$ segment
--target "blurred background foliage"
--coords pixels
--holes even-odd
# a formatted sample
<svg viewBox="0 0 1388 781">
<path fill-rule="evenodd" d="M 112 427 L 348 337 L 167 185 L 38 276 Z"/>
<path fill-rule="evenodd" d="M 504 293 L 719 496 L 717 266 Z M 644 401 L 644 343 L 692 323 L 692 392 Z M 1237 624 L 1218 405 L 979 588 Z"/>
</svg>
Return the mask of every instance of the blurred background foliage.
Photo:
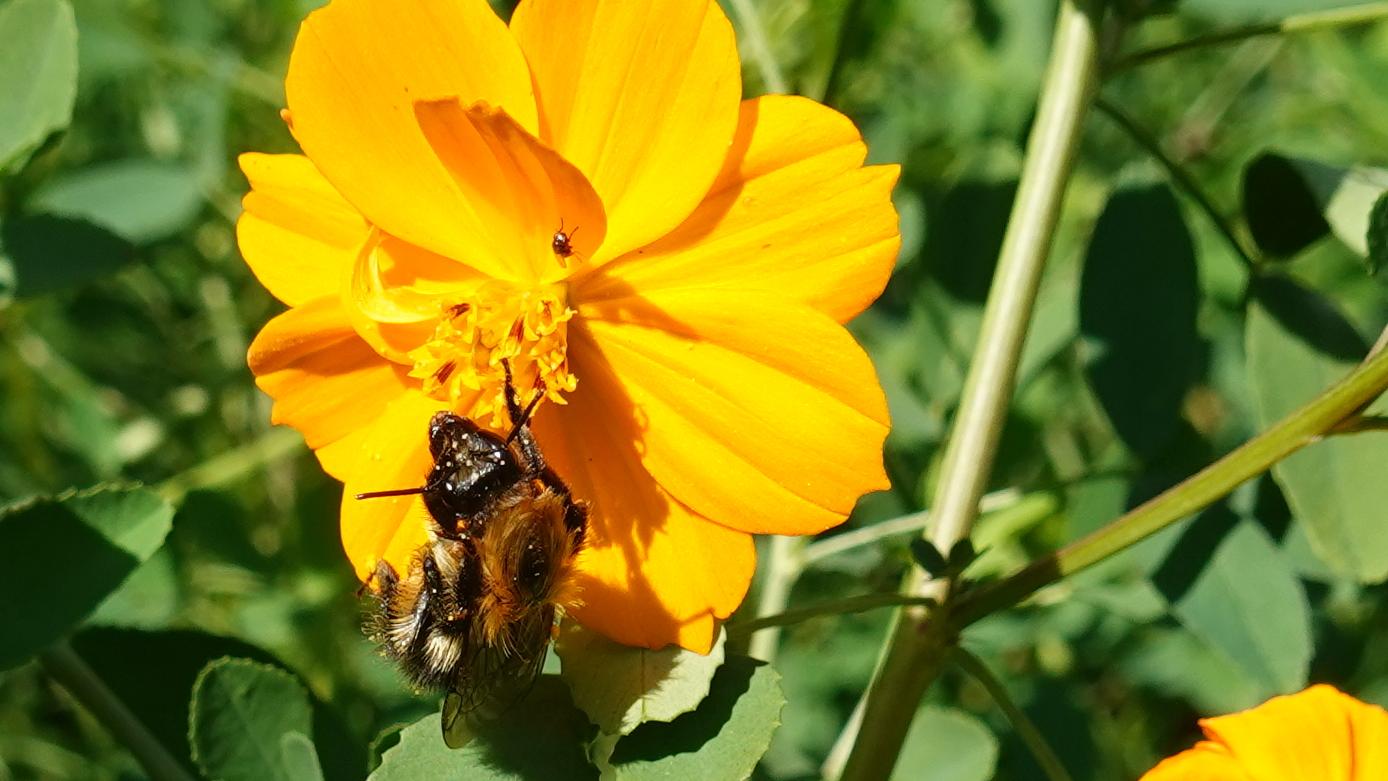
<svg viewBox="0 0 1388 781">
<path fill-rule="evenodd" d="M 204 661 L 229 654 L 283 664 L 305 681 L 316 713 L 318 752 L 329 778 L 361 776 L 372 738 L 435 709 L 435 699 L 412 695 L 361 635 L 356 585 L 336 536 L 339 486 L 323 474 L 296 434 L 269 427 L 269 406 L 244 365 L 249 339 L 280 309 L 238 258 L 233 229 L 245 183 L 234 162 L 239 151 L 295 151 L 278 113 L 289 48 L 311 0 L 73 0 L 79 68 L 71 126 L 21 154 L 0 148 L 0 505 L 109 481 L 142 481 L 180 498 L 167 538 L 86 621 L 70 646 L 117 689 L 168 718 L 153 731 L 186 742 L 187 693 Z M 1388 142 L 1388 23 L 1190 51 L 1111 75 L 1090 118 L 1033 323 L 992 485 L 1001 492 L 978 527 L 976 577 L 999 575 L 1101 524 L 1228 451 L 1314 393 L 1362 355 L 1388 318 L 1384 284 L 1364 267 L 1363 231 L 1320 222 L 1313 176 L 1269 151 L 1337 166 L 1384 164 Z M 1196 717 L 1245 707 L 1313 680 L 1330 680 L 1364 699 L 1388 705 L 1388 562 L 1363 533 L 1383 523 L 1385 444 L 1365 434 L 1321 458 L 1329 484 L 1290 467 L 1243 487 L 1224 503 L 966 633 L 965 643 L 998 674 L 1077 779 L 1129 779 L 1194 740 Z M 893 490 L 866 497 L 841 535 L 919 512 L 966 372 L 1050 43 L 1055 4 L 1044 0 L 759 0 L 760 40 L 740 25 L 748 96 L 784 80 L 789 90 L 825 99 L 860 123 L 875 161 L 904 163 L 896 197 L 905 245 L 886 295 L 851 326 L 875 360 L 895 422 L 886 455 Z M 757 778 L 815 778 L 870 677 L 890 615 L 880 612 L 810 620 L 782 631 L 774 662 L 788 703 Z M 32 661 L 0 673 L 0 778 L 114 778 L 138 774 L 138 765 Z M 1035 763 L 977 682 L 951 671 L 923 704 L 897 773 L 912 779 L 1036 779 Z M 770 576 L 789 588 L 788 605 L 896 589 L 909 561 L 904 523 L 901 532 L 836 551 L 813 545 L 773 553 L 801 558 Z M 1205 31 L 1342 5 L 1323 0 L 1125 2 L 1153 15 L 1127 27 L 1123 51 L 1180 40 Z M 1235 232 L 1242 254 L 1124 125 L 1134 125 L 1188 173 Z M 777 606 L 762 581 L 743 612 Z M 1340 548 L 1326 540 L 1358 528 Z M 6 623 L 28 613 L 3 607 Z"/>
</svg>

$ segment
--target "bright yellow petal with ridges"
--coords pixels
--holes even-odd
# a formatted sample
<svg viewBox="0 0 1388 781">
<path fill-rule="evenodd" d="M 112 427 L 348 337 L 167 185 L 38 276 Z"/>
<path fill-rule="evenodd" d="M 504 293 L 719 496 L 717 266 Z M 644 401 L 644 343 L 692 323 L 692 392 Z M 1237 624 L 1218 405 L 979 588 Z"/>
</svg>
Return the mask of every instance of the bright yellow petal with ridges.
<svg viewBox="0 0 1388 781">
<path fill-rule="evenodd" d="M 606 235 L 606 220 L 601 201 L 581 172 L 511 119 L 504 111 L 480 104 L 465 108 L 455 100 L 416 103 L 418 124 L 438 157 L 449 171 L 469 210 L 454 217 L 497 254 L 507 259 L 510 278 L 552 281 L 566 277 L 581 262 L 579 258 L 560 259 L 552 250 L 552 238 L 562 225 L 573 234 L 573 246 L 581 258 L 591 257 Z"/>
<path fill-rule="evenodd" d="M 899 172 L 897 165 L 861 168 L 867 150 L 851 121 L 829 108 L 799 97 L 768 96 L 743 102 L 738 135 L 726 167 L 711 192 L 689 219 L 660 241 L 604 266 L 595 277 L 583 280 L 583 300 L 625 295 L 632 288 L 644 291 L 697 288 L 756 291 L 808 304 L 843 323 L 867 307 L 882 291 L 893 268 L 900 245 L 897 215 L 889 197 Z"/>
<path fill-rule="evenodd" d="M 1263 781 L 1249 775 L 1221 744 L 1203 740 L 1193 748 L 1166 759 L 1142 776 L 1141 781 Z"/>
<path fill-rule="evenodd" d="M 237 223 L 238 244 L 251 270 L 271 294 L 291 307 L 319 297 L 336 293 L 342 271 L 349 264 L 369 229 L 357 211 L 348 204 L 307 158 L 300 155 L 274 155 L 249 153 L 239 156 L 239 163 L 252 188 L 243 199 L 244 210 Z"/>
<path fill-rule="evenodd" d="M 413 552 L 427 541 L 426 526 L 429 516 L 419 495 L 356 500 L 357 493 L 422 486 L 433 464 L 427 445 L 429 420 L 443 405 L 414 389 L 393 400 L 369 427 L 369 432 L 362 445 L 357 467 L 345 482 L 341 508 L 341 532 L 344 549 L 359 577 L 364 580 L 373 573 L 377 561 L 384 557 L 402 577 L 407 571 Z"/>
<path fill-rule="evenodd" d="M 279 315 L 266 324 L 251 345 L 247 359 L 259 387 L 274 399 L 271 422 L 292 426 L 303 434 L 308 444 L 318 452 L 326 470 L 336 478 L 344 480 L 356 458 L 346 441 L 373 423 L 389 403 L 407 391 L 405 369 L 385 361 L 356 335 L 335 295 L 320 298 Z"/>
<path fill-rule="evenodd" d="M 414 101 L 458 96 L 465 102 L 484 101 L 502 107 L 526 129 L 536 129 L 536 111 L 529 73 L 519 48 L 484 0 L 336 0 L 312 13 L 303 24 L 290 59 L 286 88 L 293 132 L 304 150 L 335 187 L 374 224 L 386 232 L 449 257 L 463 259 L 498 276 L 505 276 L 505 259 L 491 254 L 457 217 L 469 208 L 419 130 L 414 114 Z"/>
<path fill-rule="evenodd" d="M 1380 722 L 1388 722 L 1388 712 L 1359 702 L 1329 686 L 1318 685 L 1293 695 L 1277 697 L 1249 711 L 1203 720 L 1200 724 L 1209 738 L 1223 744 L 1252 778 L 1274 781 L 1328 781 L 1342 779 L 1383 778 L 1388 769 L 1379 764 L 1377 775 L 1365 776 L 1359 774 L 1362 745 L 1355 715 L 1365 709 L 1372 709 Z M 1382 761 L 1380 753 L 1373 761 Z"/>
<path fill-rule="evenodd" d="M 608 238 L 594 264 L 653 241 L 684 220 L 703 197 L 723 164 L 736 124 L 741 91 L 740 68 L 732 26 L 713 0 L 590 0 L 522 0 L 510 25 L 533 71 L 540 110 L 541 138 L 586 174 L 607 208 Z"/>
<path fill-rule="evenodd" d="M 672 644 L 707 654 L 717 633 L 717 621 L 728 616 L 742 602 L 755 568 L 755 551 L 750 536 L 710 522 L 672 498 L 644 470 L 635 451 L 637 432 L 630 407 L 614 406 L 586 380 L 569 397 L 567 407 L 543 406 L 534 428 L 547 460 L 590 507 L 588 536 L 579 560 L 580 607 L 574 613 L 581 624 L 624 644 L 656 648 Z M 580 359 L 576 367 L 581 373 L 586 368 Z"/>
<path fill-rule="evenodd" d="M 658 293 L 579 307 L 584 328 L 571 330 L 571 352 L 599 352 L 602 361 L 584 361 L 587 371 L 577 371 L 580 384 L 596 386 L 612 394 L 611 404 L 634 403 L 641 419 L 642 461 L 663 487 L 695 511 L 732 528 L 755 533 L 812 534 L 842 522 L 863 493 L 888 487 L 882 464 L 882 445 L 889 427 L 886 406 L 869 359 L 844 328 L 819 311 L 750 294 L 691 290 Z"/>
</svg>

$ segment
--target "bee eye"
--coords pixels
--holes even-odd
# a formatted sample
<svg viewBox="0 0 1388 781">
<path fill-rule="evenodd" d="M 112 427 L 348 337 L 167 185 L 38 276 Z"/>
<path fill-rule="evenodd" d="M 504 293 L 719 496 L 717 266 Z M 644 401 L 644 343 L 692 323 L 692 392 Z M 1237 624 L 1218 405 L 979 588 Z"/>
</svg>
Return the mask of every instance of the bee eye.
<svg viewBox="0 0 1388 781">
<path fill-rule="evenodd" d="M 520 592 L 532 600 L 539 601 L 545 599 L 549 584 L 549 558 L 542 546 L 535 541 L 527 543 L 521 554 L 516 575 L 516 584 Z"/>
</svg>

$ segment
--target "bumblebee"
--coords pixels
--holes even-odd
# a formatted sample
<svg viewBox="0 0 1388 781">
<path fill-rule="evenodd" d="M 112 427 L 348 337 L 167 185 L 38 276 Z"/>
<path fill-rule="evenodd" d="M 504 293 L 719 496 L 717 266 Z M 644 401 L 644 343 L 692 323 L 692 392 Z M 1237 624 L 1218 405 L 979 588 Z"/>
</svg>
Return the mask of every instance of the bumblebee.
<svg viewBox="0 0 1388 781">
<path fill-rule="evenodd" d="M 366 629 L 417 688 L 446 691 L 443 710 L 444 739 L 454 747 L 466 741 L 465 727 L 490 722 L 527 691 L 541 669 L 560 614 L 577 603 L 573 562 L 584 541 L 588 511 L 544 460 L 527 424 L 545 389 L 540 385 L 526 409 L 520 408 L 509 365 L 505 366 L 505 398 L 512 429 L 505 438 L 447 410 L 434 414 L 427 434 L 433 465 L 422 487 L 358 494 L 358 499 L 421 493 L 430 518 L 425 522 L 429 541 L 415 552 L 403 577 L 383 559 L 373 573 L 377 602 Z"/>
</svg>

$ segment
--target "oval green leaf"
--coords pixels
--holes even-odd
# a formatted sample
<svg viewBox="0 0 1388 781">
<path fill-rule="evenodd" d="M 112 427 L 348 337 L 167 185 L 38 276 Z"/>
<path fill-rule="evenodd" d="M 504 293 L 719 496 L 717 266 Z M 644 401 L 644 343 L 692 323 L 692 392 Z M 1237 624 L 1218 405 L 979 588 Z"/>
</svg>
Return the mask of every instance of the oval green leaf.
<svg viewBox="0 0 1388 781">
<path fill-rule="evenodd" d="M 173 508 L 151 490 L 128 487 L 100 487 L 59 497 L 32 500 L 0 510 L 0 566 L 10 583 L 0 606 L 0 670 L 17 665 L 74 629 L 143 562 L 161 546 L 172 525 Z"/>
<path fill-rule="evenodd" d="M 620 645 L 571 622 L 565 626 L 555 648 L 563 664 L 562 677 L 568 685 L 575 703 L 603 733 L 624 736 L 646 721 L 669 721 L 696 708 L 707 695 L 715 673 L 724 660 L 725 633 L 722 629 L 709 655 L 702 655 L 673 646 L 658 651 Z"/>
<path fill-rule="evenodd" d="M 193 688 L 190 710 L 189 736 L 195 762 L 207 777 L 227 781 L 295 781 L 305 762 L 301 749 L 283 742 L 290 735 L 305 736 L 312 733 L 312 709 L 307 692 L 295 677 L 279 668 L 246 659 L 222 658 L 209 663 L 200 674 Z M 315 753 L 312 764 L 318 765 Z"/>
<path fill-rule="evenodd" d="M 144 243 L 168 237 L 186 226 L 202 209 L 203 197 L 196 175 L 186 166 L 144 159 L 129 159 L 90 167 L 48 181 L 32 197 L 28 205 L 30 210 L 85 220 L 108 229 L 131 242 Z"/>
<path fill-rule="evenodd" d="M 77 83 L 77 31 L 72 8 L 66 0 L 10 0 L 0 4 L 0 106 L 5 107 L 0 113 L 0 173 L 16 168 L 52 133 L 67 126 L 70 121 Z"/>
<path fill-rule="evenodd" d="M 916 713 L 891 778 L 903 781 L 985 781 L 994 777 L 999 751 L 998 740 L 979 720 L 962 711 L 926 705 Z"/>
<path fill-rule="evenodd" d="M 1388 484 L 1381 471 L 1388 458 L 1388 436 L 1373 432 L 1329 437 L 1301 450 L 1273 467 L 1273 475 L 1285 494 L 1294 518 L 1304 525 L 1314 553 L 1337 573 L 1367 583 L 1388 579 L 1388 534 L 1384 534 L 1383 508 L 1388 507 Z M 1261 428 L 1266 428 L 1345 376 L 1367 351 L 1362 338 L 1328 300 L 1285 279 L 1269 278 L 1256 283 L 1246 322 L 1247 361 L 1255 411 Z"/>
</svg>

